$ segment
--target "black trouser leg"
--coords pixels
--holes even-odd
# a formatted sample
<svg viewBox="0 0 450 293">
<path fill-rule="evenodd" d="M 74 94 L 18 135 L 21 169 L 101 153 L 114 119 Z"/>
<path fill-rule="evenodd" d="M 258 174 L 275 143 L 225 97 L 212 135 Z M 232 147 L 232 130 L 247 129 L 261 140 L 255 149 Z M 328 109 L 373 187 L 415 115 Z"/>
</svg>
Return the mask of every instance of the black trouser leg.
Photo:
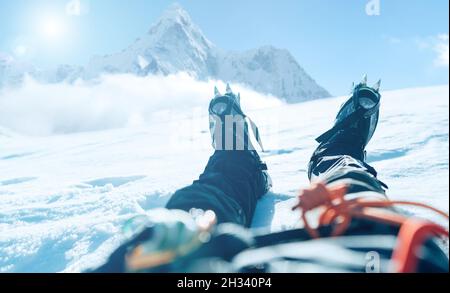
<svg viewBox="0 0 450 293">
<path fill-rule="evenodd" d="M 261 166 L 259 158 L 255 152 L 247 151 L 217 151 L 211 156 L 202 175 L 191 185 L 176 191 L 167 204 L 167 209 L 179 209 L 187 211 L 193 208 L 197 208 L 205 210 L 212 210 L 216 213 L 219 223 L 229 222 L 245 226 L 250 226 L 257 201 L 263 194 L 265 185 L 264 177 L 262 173 Z"/>
<path fill-rule="evenodd" d="M 384 197 L 385 193 L 384 188 L 388 187 L 377 179 L 377 173 L 374 168 L 364 162 L 364 150 L 360 147 L 354 145 L 352 139 L 344 139 L 337 135 L 329 141 L 322 144 L 317 148 L 310 160 L 308 174 L 310 180 L 319 180 L 323 181 L 327 184 L 344 183 L 349 185 L 348 194 L 371 191 Z"/>
</svg>

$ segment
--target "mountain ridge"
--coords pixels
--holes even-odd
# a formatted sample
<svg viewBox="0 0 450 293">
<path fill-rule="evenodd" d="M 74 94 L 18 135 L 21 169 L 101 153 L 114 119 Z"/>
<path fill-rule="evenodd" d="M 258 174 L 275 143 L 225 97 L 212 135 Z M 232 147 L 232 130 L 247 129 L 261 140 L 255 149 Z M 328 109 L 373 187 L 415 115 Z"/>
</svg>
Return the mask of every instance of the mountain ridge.
<svg viewBox="0 0 450 293">
<path fill-rule="evenodd" d="M 224 50 L 218 47 L 209 40 L 192 20 L 188 13 L 178 4 L 172 4 L 151 26 L 147 33 L 119 52 L 100 56 L 93 56 L 85 67 L 61 65 L 55 70 L 29 70 L 32 77 L 43 82 L 75 81 L 77 79 L 92 80 L 103 74 L 113 74 L 128 73 L 143 76 L 151 74 L 169 75 L 184 71 L 200 80 L 216 79 L 227 82 L 243 84 L 261 93 L 273 95 L 287 102 L 292 103 L 332 96 L 306 73 L 289 51 L 269 45 L 241 52 Z M 0 87 L 8 75 L 8 67 L 0 65 Z M 16 73 L 13 82 L 18 85 L 21 81 L 21 76 Z"/>
</svg>

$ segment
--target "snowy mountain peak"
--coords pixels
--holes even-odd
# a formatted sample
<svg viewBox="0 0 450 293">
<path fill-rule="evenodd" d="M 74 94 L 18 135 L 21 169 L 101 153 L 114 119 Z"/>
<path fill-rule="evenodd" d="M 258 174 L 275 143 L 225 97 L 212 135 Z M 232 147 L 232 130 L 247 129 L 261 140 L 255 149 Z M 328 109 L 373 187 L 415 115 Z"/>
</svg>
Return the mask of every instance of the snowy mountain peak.
<svg viewBox="0 0 450 293">
<path fill-rule="evenodd" d="M 175 22 L 181 24 L 185 26 L 191 26 L 194 24 L 193 23 L 187 11 L 182 8 L 182 6 L 177 3 L 174 3 L 163 13 L 158 22 Z"/>
<path fill-rule="evenodd" d="M 93 57 L 87 66 L 83 68 L 65 66 L 52 73 L 47 73 L 38 77 L 39 81 L 45 79 L 49 82 L 57 82 L 63 80 L 73 81 L 80 77 L 89 80 L 94 79 L 102 74 L 128 73 L 143 76 L 154 74 L 168 75 L 180 72 L 186 72 L 200 80 L 217 79 L 226 82 L 243 84 L 259 92 L 276 96 L 288 102 L 298 102 L 331 96 L 328 92 L 319 85 L 308 75 L 287 50 L 266 46 L 256 49 L 243 52 L 228 52 L 220 49 L 210 42 L 184 9 L 178 3 L 169 7 L 151 27 L 148 32 L 125 49 L 117 53 Z M 0 68 L 0 88 L 9 71 Z"/>
<path fill-rule="evenodd" d="M 206 54 L 206 50 L 213 47 L 212 43 L 206 38 L 200 29 L 192 21 L 188 13 L 178 4 L 174 4 L 168 8 L 154 25 L 149 30 L 148 34 L 153 41 L 159 41 L 163 47 L 182 45 L 186 45 L 202 52 L 202 54 Z"/>
</svg>

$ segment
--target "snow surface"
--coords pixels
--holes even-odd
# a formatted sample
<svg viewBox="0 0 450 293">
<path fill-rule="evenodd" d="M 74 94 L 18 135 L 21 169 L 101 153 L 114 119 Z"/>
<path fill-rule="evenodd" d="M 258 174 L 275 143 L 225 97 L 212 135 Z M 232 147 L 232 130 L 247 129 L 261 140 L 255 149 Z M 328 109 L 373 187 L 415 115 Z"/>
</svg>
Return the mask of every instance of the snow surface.
<svg viewBox="0 0 450 293">
<path fill-rule="evenodd" d="M 212 152 L 208 130 L 207 99 L 202 99 L 200 108 L 196 107 L 179 115 L 173 115 L 138 126 L 106 130 L 37 136 L 24 135 L 0 126 L 0 272 L 77 272 L 99 264 L 119 245 L 122 238 L 121 227 L 127 219 L 156 207 L 162 207 L 174 191 L 192 182 L 202 171 Z M 448 212 L 449 202 L 449 100 L 449 86 L 409 89 L 383 92 L 380 124 L 368 149 L 368 161 L 379 171 L 379 178 L 390 186 L 388 194 L 392 198 L 425 202 Z M 314 138 L 330 126 L 339 106 L 346 97 L 338 97 L 290 105 L 283 104 L 247 112 L 259 126 L 267 152 L 261 155 L 267 161 L 274 184 L 273 190 L 260 200 L 253 222 L 255 229 L 264 227 L 273 231 L 295 227 L 298 223 L 298 214 L 290 211 L 299 188 L 308 184 L 306 172 L 308 159 L 316 146 Z M 408 209 L 411 213 L 433 220 L 444 222 L 429 212 L 417 209 Z"/>
</svg>

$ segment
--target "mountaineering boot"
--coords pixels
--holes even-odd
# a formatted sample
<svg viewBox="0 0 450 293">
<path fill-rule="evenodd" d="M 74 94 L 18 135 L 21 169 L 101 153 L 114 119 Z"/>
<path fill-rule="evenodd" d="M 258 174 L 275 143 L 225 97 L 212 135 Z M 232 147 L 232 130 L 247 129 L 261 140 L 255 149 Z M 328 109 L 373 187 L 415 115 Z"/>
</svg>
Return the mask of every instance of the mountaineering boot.
<svg viewBox="0 0 450 293">
<path fill-rule="evenodd" d="M 264 195 L 272 186 L 272 181 L 267 171 L 267 165 L 261 161 L 260 157 L 254 146 L 259 145 L 262 151 L 264 151 L 258 128 L 254 122 L 247 116 L 243 113 L 240 103 L 240 93 L 235 95 L 227 83 L 226 92 L 223 96 L 215 86 L 214 96 L 209 105 L 209 124 L 213 148 L 217 151 L 247 151 L 251 153 L 256 160 L 262 172 L 265 183 Z"/>
<path fill-rule="evenodd" d="M 210 130 L 214 149 L 219 150 L 227 150 L 231 151 L 236 150 L 255 150 L 252 140 L 251 131 L 258 144 L 262 147 L 261 141 L 259 135 L 259 131 L 255 124 L 243 113 L 240 104 L 240 94 L 236 95 L 233 93 L 228 83 L 225 95 L 221 95 L 216 86 L 214 93 L 214 97 L 211 101 L 209 107 L 209 112 Z"/>
<path fill-rule="evenodd" d="M 361 155 L 358 159 L 364 160 L 364 150 L 374 133 L 378 123 L 379 115 L 380 100 L 381 96 L 379 90 L 381 81 L 379 81 L 372 87 L 367 86 L 367 78 L 365 75 L 363 80 L 357 85 L 353 89 L 351 97 L 342 105 L 336 117 L 334 126 L 316 139 L 321 145 L 338 142 L 349 142 L 360 151 Z"/>
</svg>

